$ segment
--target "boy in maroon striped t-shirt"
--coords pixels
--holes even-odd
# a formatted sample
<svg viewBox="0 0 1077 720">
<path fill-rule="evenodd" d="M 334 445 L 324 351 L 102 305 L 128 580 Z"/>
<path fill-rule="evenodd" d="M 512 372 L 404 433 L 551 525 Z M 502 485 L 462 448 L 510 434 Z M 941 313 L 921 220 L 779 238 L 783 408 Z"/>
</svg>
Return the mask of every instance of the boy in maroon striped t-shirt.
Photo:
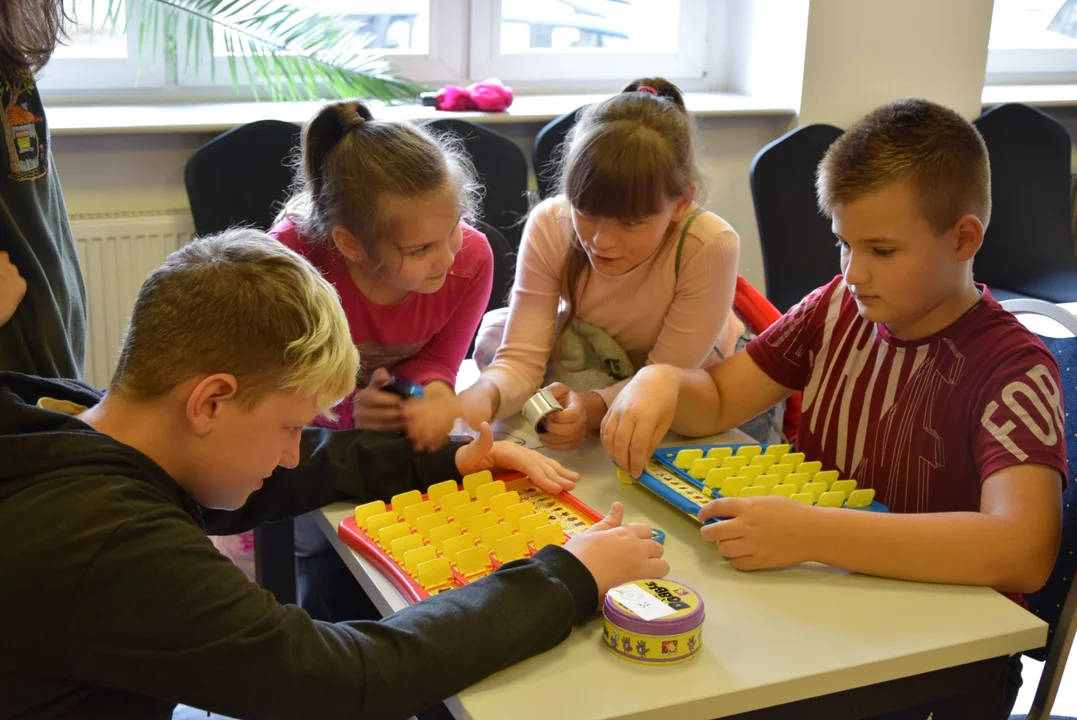
<svg viewBox="0 0 1077 720">
<path fill-rule="evenodd" d="M 1057 364 L 1049 351 L 972 278 L 972 262 L 990 215 L 990 179 L 986 148 L 974 127 L 954 112 L 922 100 L 903 100 L 875 110 L 835 142 L 820 165 L 817 186 L 821 209 L 831 217 L 841 256 L 841 275 L 806 297 L 740 353 L 703 371 L 645 368 L 620 395 L 603 428 L 603 440 L 615 462 L 637 475 L 666 428 L 697 437 L 726 430 L 801 389 L 804 394 L 797 449 L 875 490 L 893 514 L 852 513 L 807 507 L 778 497 L 717 500 L 704 509 L 703 517 L 742 518 L 705 527 L 704 537 L 721 541 L 721 550 L 741 570 L 780 566 L 813 560 L 864 573 L 924 581 L 985 585 L 1007 593 L 1031 592 L 1041 587 L 1053 565 L 1059 542 L 1061 493 L 1066 472 L 1061 393 Z"/>
<path fill-rule="evenodd" d="M 637 477 L 668 428 L 692 437 L 731 429 L 799 390 L 803 392 L 803 411 L 797 435 L 798 450 L 868 487 L 893 513 L 861 513 L 807 506 L 777 496 L 719 499 L 704 507 L 700 518 L 729 518 L 701 530 L 738 569 L 749 570 L 816 561 L 857 572 L 911 580 L 990 586 L 1021 602 L 1020 594 L 1039 590 L 1051 571 L 1059 548 L 1061 496 L 1067 474 L 1061 389 L 1057 363 L 1045 346 L 972 279 L 973 260 L 990 217 L 990 172 L 986 147 L 975 128 L 953 111 L 923 100 L 900 100 L 873 111 L 840 137 L 827 152 L 817 174 L 820 209 L 830 218 L 840 251 L 840 276 L 813 292 L 734 357 L 701 371 L 654 365 L 640 371 L 612 405 L 602 427 L 602 441 L 614 461 Z"/>
</svg>

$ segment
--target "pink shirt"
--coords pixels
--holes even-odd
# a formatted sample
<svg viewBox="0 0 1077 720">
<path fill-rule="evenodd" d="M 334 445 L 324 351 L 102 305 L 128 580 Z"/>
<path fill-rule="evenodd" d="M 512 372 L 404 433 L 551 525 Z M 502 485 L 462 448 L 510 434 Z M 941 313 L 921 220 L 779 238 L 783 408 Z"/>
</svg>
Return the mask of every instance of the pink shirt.
<svg viewBox="0 0 1077 720">
<path fill-rule="evenodd" d="M 701 367 L 716 346 L 727 356 L 732 353 L 744 326 L 732 312 L 739 255 L 739 238 L 730 225 L 713 213 L 703 212 L 691 224 L 682 250 L 679 275 L 676 271 L 677 246 L 683 226 L 675 226 L 673 241 L 660 246 L 650 258 L 625 274 L 609 277 L 589 267 L 589 277 L 578 305 L 578 318 L 600 328 L 617 340 L 637 368 L 656 362 L 684 367 Z M 503 343 L 484 375 L 498 386 L 501 397 L 498 417 L 507 417 L 519 411 L 526 400 L 541 386 L 552 348 L 561 296 L 560 276 L 574 238 L 567 200 L 560 197 L 546 200 L 531 212 L 524 231 Z M 609 405 L 624 383 L 599 391 Z"/>
<path fill-rule="evenodd" d="M 797 441 L 799 451 L 876 491 L 876 498 L 895 512 L 979 511 L 982 481 L 995 472 L 1018 464 L 1043 464 L 1057 469 L 1067 478 L 1061 386 L 1056 360 L 1039 339 L 992 298 L 985 285 L 978 285 L 984 296 L 978 305 L 945 329 L 923 340 L 907 341 L 891 336 L 884 325 L 864 320 L 840 275 L 805 298 L 748 345 L 747 353 L 770 378 L 789 388 L 803 390 L 803 406 Z"/>
<path fill-rule="evenodd" d="M 359 386 L 364 386 L 369 374 L 383 366 L 396 376 L 423 385 L 440 380 L 453 387 L 458 372 L 484 313 L 491 293 L 493 274 L 493 255 L 485 235 L 462 222 L 463 240 L 443 286 L 433 294 L 413 293 L 396 305 L 379 305 L 370 301 L 355 284 L 350 275 L 344 258 L 334 246 L 310 243 L 300 236 L 295 224 L 285 219 L 268 233 L 309 260 L 338 291 L 360 359 Z M 340 419 L 333 427 L 352 428 L 354 423 L 350 400 L 337 408 Z"/>
</svg>

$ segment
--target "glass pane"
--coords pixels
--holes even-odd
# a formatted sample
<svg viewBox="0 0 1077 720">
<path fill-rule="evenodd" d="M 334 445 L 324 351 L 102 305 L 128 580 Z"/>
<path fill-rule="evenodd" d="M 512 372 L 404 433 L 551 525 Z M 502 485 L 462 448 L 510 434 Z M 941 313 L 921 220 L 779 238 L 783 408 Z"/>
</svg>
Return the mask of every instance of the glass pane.
<svg viewBox="0 0 1077 720">
<path fill-rule="evenodd" d="M 429 31 L 430 11 L 429 0 L 291 0 L 290 4 L 302 7 L 314 12 L 338 18 L 343 25 L 369 41 L 366 47 L 375 51 L 389 53 L 427 54 L 429 46 Z M 216 37 L 216 55 L 225 56 L 223 37 L 218 30 Z M 259 2 L 254 8 L 262 7 Z"/>
<path fill-rule="evenodd" d="M 1077 3 L 1073 0 L 995 0 L 989 43 L 990 49 L 1066 49 L 1077 48 L 1077 40 L 1058 31 L 1068 28 L 1067 32 L 1077 32 Z"/>
<path fill-rule="evenodd" d="M 125 9 L 121 0 L 117 4 L 116 12 L 120 20 L 116 23 L 106 23 L 108 4 L 108 0 L 75 0 L 71 5 L 75 22 L 74 26 L 69 28 L 69 40 L 56 48 L 53 58 L 127 58 L 127 42 L 123 32 Z"/>
<path fill-rule="evenodd" d="M 673 53 L 677 51 L 680 3 L 668 0 L 502 0 L 501 52 L 507 54 L 540 51 L 566 52 L 579 51 L 629 53 Z"/>
</svg>

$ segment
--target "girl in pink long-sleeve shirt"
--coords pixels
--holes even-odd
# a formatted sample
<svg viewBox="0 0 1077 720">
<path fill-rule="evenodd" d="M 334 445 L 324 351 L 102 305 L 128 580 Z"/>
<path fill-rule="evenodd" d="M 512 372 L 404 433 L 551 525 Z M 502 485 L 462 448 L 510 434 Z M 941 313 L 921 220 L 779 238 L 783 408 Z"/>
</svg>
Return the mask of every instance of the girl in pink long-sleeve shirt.
<svg viewBox="0 0 1077 720">
<path fill-rule="evenodd" d="M 622 93 L 586 109 L 565 143 L 560 195 L 539 205 L 530 216 L 522 239 L 510 309 L 500 349 L 475 385 L 458 397 L 463 415 L 470 425 L 519 412 L 525 401 L 543 385 L 549 362 L 574 318 L 602 329 L 624 349 L 635 369 L 654 362 L 693 368 L 733 353 L 746 328 L 733 311 L 740 240 L 730 224 L 697 205 L 701 182 L 695 165 L 692 124 L 678 89 L 663 79 L 645 79 L 630 83 Z M 625 382 L 579 394 L 558 383 L 550 387 L 566 410 L 547 417 L 542 441 L 554 450 L 575 447 L 587 431 L 597 431 L 610 404 Z"/>
<path fill-rule="evenodd" d="M 337 423 L 318 418 L 318 425 L 397 432 L 404 429 L 403 408 L 408 405 L 441 415 L 456 415 L 455 378 L 491 296 L 493 257 L 486 237 L 460 220 L 474 209 L 478 187 L 470 163 L 447 142 L 410 123 L 376 121 L 363 103 L 349 101 L 327 104 L 304 126 L 296 190 L 270 233 L 309 260 L 338 291 L 360 358 L 359 390 L 337 408 Z M 316 619 L 331 621 L 376 616 L 373 607 L 309 516 L 297 519 L 295 530 L 300 604 Z M 424 386 L 424 400 L 406 400 L 382 390 L 391 375 Z M 410 435 L 417 449 L 438 447 L 447 441 L 447 428 Z"/>
</svg>

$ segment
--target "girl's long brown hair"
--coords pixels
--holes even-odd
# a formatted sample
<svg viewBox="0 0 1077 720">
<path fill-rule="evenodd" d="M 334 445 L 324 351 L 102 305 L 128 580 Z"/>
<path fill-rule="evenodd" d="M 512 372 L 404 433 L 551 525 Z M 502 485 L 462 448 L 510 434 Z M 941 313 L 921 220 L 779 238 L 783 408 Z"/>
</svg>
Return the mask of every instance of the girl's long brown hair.
<svg viewBox="0 0 1077 720">
<path fill-rule="evenodd" d="M 628 84 L 620 94 L 584 109 L 578 122 L 570 131 L 562 151 L 560 189 L 573 209 L 589 216 L 634 219 L 656 214 L 668 200 L 692 194 L 692 187 L 700 188 L 700 178 L 694 158 L 694 129 L 680 90 L 663 78 L 641 78 Z M 561 342 L 577 313 L 578 300 L 586 286 L 590 264 L 580 242 L 575 238 L 561 273 L 561 295 L 566 306 L 554 342 L 554 358 L 558 357 Z M 671 241 L 672 233 L 668 232 L 663 244 Z"/>
</svg>

